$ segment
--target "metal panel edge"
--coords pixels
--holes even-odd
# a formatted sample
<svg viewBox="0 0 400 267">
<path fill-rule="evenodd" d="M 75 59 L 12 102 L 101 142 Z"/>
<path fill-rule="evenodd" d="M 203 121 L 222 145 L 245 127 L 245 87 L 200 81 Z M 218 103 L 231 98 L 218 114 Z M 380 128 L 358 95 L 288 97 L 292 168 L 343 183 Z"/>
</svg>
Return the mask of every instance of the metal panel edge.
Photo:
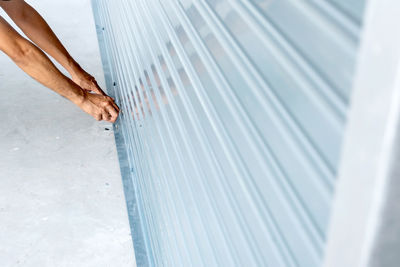
<svg viewBox="0 0 400 267">
<path fill-rule="evenodd" d="M 130 167 L 127 154 L 128 152 L 126 148 L 124 138 L 119 126 L 120 122 L 118 118 L 117 123 L 113 124 L 113 129 L 119 162 L 121 175 L 122 180 L 130 227 L 131 234 L 134 250 L 134 254 L 136 265 L 141 267 L 150 266 L 142 228 L 142 224 L 140 220 L 139 210 L 134 187 L 132 179 L 132 175 L 134 175 L 134 170 Z M 111 96 L 115 96 L 112 74 L 109 67 L 107 55 L 104 54 L 105 49 L 101 49 L 104 45 L 103 34 L 104 27 L 99 24 L 99 20 L 96 13 L 95 0 L 91 0 L 92 8 L 96 27 L 96 31 L 99 44 L 101 57 L 106 85 L 107 93 Z"/>
</svg>

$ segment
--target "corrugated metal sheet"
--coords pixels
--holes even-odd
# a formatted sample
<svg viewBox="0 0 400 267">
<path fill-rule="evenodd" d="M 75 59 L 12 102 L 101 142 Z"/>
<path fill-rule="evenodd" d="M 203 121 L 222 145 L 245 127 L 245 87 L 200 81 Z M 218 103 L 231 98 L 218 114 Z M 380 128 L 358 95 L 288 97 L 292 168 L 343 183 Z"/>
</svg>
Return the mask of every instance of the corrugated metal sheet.
<svg viewBox="0 0 400 267">
<path fill-rule="evenodd" d="M 140 234 L 134 237 L 138 265 L 163 266 L 320 266 L 322 259 L 338 161 L 358 46 L 358 39 L 365 0 L 210 0 L 206 1 L 184 0 L 163 1 L 159 0 L 94 0 L 93 5 L 108 86 L 122 108 L 122 115 L 116 127 L 122 132 L 130 164 L 138 216 L 133 218 Z"/>
</svg>

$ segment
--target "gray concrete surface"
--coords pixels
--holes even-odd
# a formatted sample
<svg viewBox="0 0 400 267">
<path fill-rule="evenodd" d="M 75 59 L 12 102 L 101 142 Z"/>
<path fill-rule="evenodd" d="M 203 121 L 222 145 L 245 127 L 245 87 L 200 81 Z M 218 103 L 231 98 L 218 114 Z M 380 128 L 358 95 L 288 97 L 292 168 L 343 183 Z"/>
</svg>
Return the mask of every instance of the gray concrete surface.
<svg viewBox="0 0 400 267">
<path fill-rule="evenodd" d="M 99 267 L 122 267 L 135 265 L 127 215 L 111 124 L 98 123 L 71 103 L 34 81 L 17 68 L 4 54 L 0 54 L 0 112 L 1 116 L 0 141 L 0 266 L 5 267 L 17 266 L 32 267 L 94 266 Z M 89 0 L 56 1 L 52 0 L 28 1 L 44 16 L 71 53 L 85 69 L 98 78 L 100 84 L 104 84 L 94 24 Z"/>
</svg>

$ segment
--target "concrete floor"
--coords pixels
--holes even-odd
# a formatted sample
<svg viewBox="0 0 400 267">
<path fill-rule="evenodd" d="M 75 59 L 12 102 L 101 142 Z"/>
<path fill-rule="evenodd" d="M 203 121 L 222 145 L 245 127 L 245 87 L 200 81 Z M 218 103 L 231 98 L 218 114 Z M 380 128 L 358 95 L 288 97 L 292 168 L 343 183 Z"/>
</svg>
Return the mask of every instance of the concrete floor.
<svg viewBox="0 0 400 267">
<path fill-rule="evenodd" d="M 0 140 L 0 266 L 49 267 L 78 266 L 115 267 L 135 266 L 135 262 L 114 139 L 111 125 L 97 122 L 71 103 L 37 83 L 17 68 L 4 54 L 0 54 L 0 111 L 2 115 Z M 104 84 L 93 19 L 89 0 L 56 1 L 52 0 L 27 1 L 35 7 L 47 20 L 67 48 L 80 64 L 97 78 L 100 84 Z"/>
</svg>

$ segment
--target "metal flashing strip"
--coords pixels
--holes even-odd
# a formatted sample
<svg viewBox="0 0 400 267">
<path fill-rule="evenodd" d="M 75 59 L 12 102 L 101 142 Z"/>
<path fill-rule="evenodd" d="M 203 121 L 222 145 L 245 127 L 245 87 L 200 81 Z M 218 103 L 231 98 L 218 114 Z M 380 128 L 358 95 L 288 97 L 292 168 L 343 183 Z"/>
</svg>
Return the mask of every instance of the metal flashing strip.
<svg viewBox="0 0 400 267">
<path fill-rule="evenodd" d="M 121 125 L 124 115 L 121 111 L 120 117 L 113 126 L 113 130 L 118 154 L 120 168 L 128 214 L 132 238 L 134 248 L 135 260 L 137 266 L 151 266 L 147 253 L 143 231 L 142 223 L 140 219 L 139 208 L 137 201 L 134 184 L 132 178 L 135 172 L 134 167 L 130 165 L 126 142 L 122 130 L 123 126 Z M 96 30 L 100 49 L 103 68 L 106 84 L 107 94 L 117 99 L 118 99 L 117 92 L 116 93 L 117 88 L 113 78 L 109 63 L 109 59 L 105 49 L 105 45 L 103 33 L 106 29 L 103 27 L 96 24 Z M 99 22 L 98 12 L 95 12 L 96 5 L 95 7 L 92 1 L 92 6 L 94 13 L 95 22 Z"/>
</svg>

